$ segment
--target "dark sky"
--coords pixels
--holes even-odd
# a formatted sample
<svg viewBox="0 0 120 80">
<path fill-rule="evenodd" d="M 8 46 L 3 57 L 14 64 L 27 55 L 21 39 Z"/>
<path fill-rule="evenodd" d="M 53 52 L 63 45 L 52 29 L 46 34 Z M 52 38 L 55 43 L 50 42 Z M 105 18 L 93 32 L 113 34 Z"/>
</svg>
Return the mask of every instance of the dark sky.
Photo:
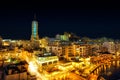
<svg viewBox="0 0 120 80">
<path fill-rule="evenodd" d="M 87 36 L 92 38 L 105 37 L 103 36 L 116 39 L 120 39 L 120 12 L 119 4 L 116 4 L 111 2 L 107 3 L 99 2 L 94 3 L 92 2 L 35 2 L 37 1 L 31 2 L 19 2 L 15 1 L 17 2 L 9 2 L 1 4 L 0 9 L 0 36 L 4 37 L 2 38 L 21 39 L 30 39 L 31 35 L 31 23 L 33 19 L 34 15 L 35 12 L 39 23 L 39 36 L 42 37 L 46 36 L 50 37 L 54 37 L 57 34 L 62 34 L 66 31 L 67 32 L 72 32 L 76 34 L 81 37 Z"/>
</svg>

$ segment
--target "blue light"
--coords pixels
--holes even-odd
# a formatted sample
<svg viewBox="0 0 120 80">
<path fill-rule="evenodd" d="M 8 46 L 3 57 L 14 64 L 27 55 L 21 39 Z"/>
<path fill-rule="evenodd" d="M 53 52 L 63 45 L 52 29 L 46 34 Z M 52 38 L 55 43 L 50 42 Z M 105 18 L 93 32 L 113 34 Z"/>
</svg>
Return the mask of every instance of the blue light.
<svg viewBox="0 0 120 80">
<path fill-rule="evenodd" d="M 35 21 L 33 24 L 34 28 L 33 26 L 33 31 L 34 37 L 36 37 L 37 31 L 37 26 Z"/>
</svg>

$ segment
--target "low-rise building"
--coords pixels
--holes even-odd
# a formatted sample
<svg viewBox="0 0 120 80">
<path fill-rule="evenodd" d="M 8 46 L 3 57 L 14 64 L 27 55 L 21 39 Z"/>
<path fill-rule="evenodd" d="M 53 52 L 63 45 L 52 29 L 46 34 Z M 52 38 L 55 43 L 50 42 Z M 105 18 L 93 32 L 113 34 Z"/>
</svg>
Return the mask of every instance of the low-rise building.
<svg viewBox="0 0 120 80">
<path fill-rule="evenodd" d="M 22 62 L 21 62 L 17 64 L 11 64 L 6 66 L 4 70 L 4 80 L 14 80 L 12 79 L 17 80 L 27 80 L 27 73 L 26 64 L 28 63 Z"/>
<path fill-rule="evenodd" d="M 35 56 L 35 60 L 36 58 L 38 63 L 42 68 L 42 66 L 52 64 L 57 63 L 59 59 L 58 58 L 57 56 L 53 55 L 51 54 L 53 53 L 46 53 L 42 54 L 38 54 Z"/>
</svg>

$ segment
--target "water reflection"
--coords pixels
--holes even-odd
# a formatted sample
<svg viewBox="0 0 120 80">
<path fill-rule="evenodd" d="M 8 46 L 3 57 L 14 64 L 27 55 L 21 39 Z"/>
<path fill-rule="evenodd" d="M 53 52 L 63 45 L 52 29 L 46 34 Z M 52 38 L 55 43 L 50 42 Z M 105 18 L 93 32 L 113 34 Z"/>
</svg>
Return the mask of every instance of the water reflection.
<svg viewBox="0 0 120 80">
<path fill-rule="evenodd" d="M 104 65 L 103 68 L 100 73 L 100 76 L 104 77 L 106 80 L 116 80 L 120 79 L 120 61 L 112 61 L 111 64 L 107 65 Z"/>
</svg>

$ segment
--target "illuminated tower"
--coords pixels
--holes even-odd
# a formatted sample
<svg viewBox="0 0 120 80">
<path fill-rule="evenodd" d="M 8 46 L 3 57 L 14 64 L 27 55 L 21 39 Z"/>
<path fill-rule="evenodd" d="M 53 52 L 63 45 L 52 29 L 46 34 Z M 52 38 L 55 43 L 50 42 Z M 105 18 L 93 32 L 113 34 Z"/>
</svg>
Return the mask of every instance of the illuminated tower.
<svg viewBox="0 0 120 80">
<path fill-rule="evenodd" d="M 32 22 L 32 31 L 31 40 L 38 40 L 39 39 L 38 30 L 38 21 L 36 19 L 36 15 L 34 15 L 34 20 Z"/>
</svg>

